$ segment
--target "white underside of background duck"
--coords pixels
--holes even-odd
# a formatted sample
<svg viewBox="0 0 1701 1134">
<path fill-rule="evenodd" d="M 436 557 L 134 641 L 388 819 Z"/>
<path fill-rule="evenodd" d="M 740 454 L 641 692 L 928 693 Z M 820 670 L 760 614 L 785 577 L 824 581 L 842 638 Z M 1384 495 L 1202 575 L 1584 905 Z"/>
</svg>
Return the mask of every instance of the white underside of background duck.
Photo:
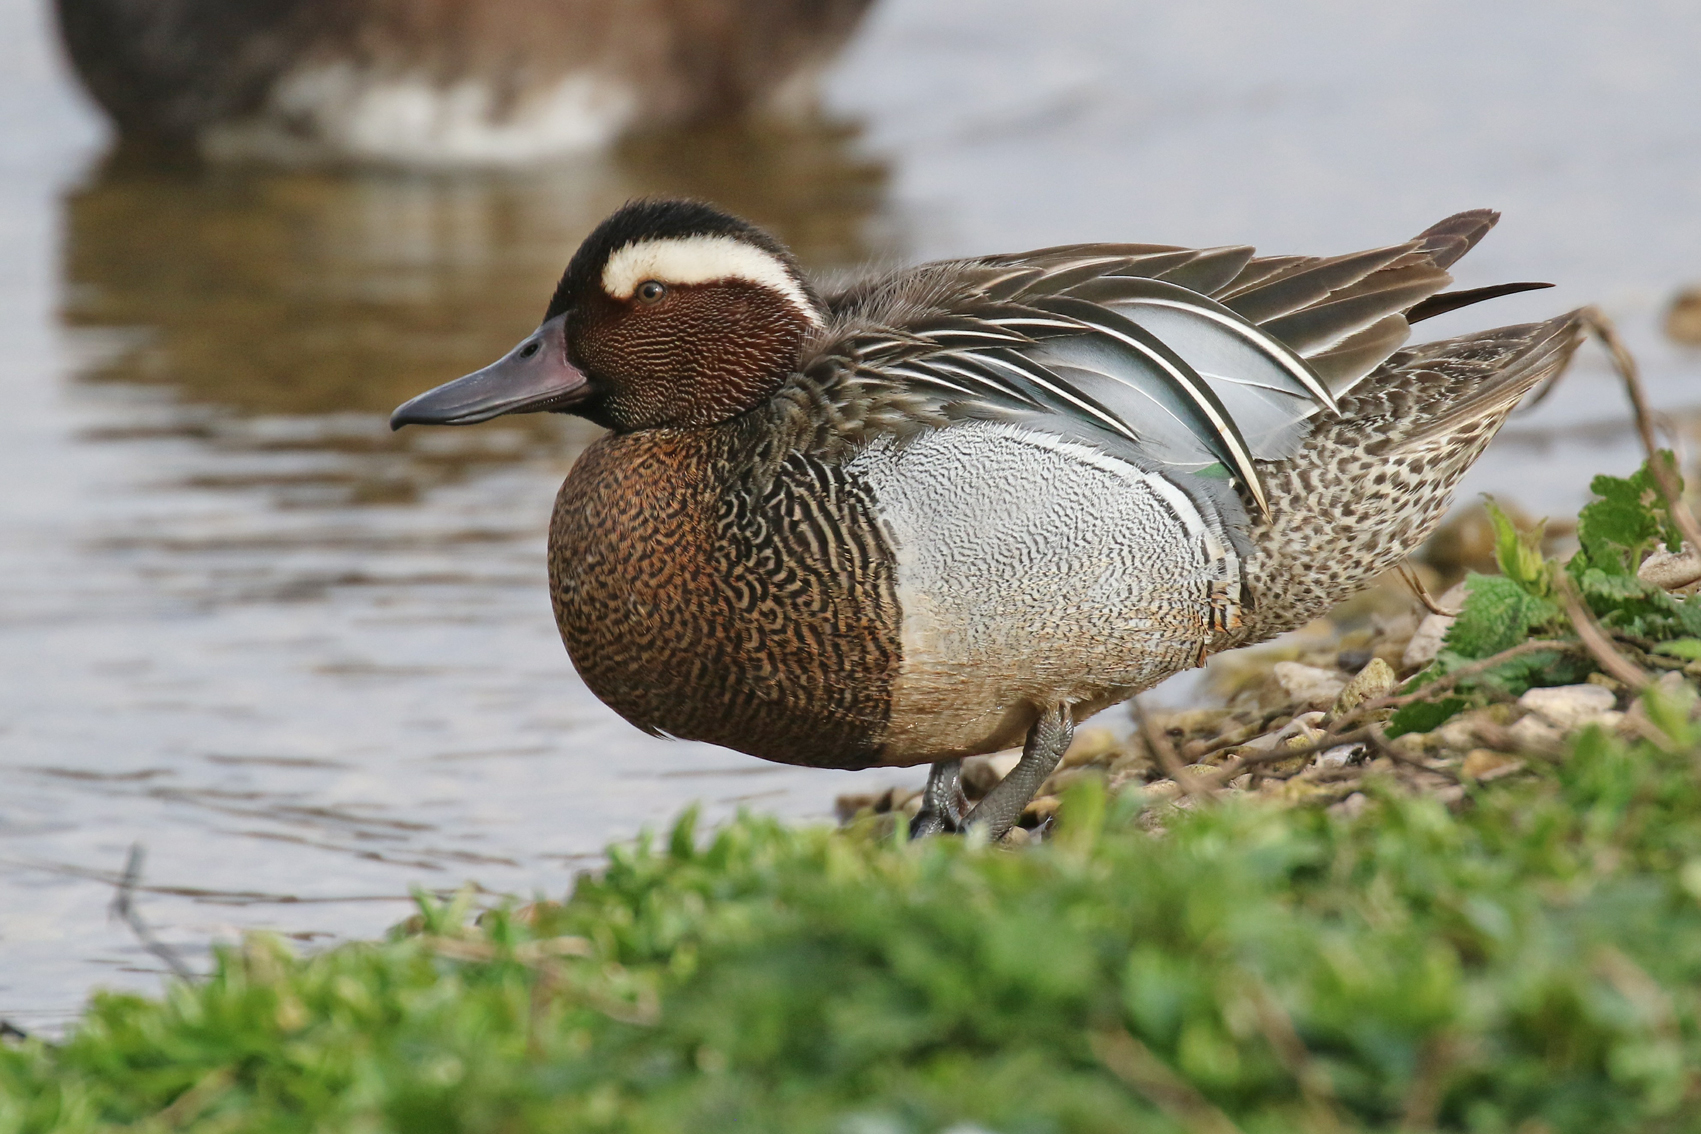
<svg viewBox="0 0 1701 1134">
<path fill-rule="evenodd" d="M 628 81 L 588 71 L 567 76 L 506 106 L 491 82 L 468 77 L 444 84 L 428 76 L 372 73 L 345 62 L 304 66 L 281 77 L 258 113 L 241 120 L 212 126 L 203 134 L 202 147 L 208 156 L 219 159 L 257 158 L 290 162 L 325 156 L 410 165 L 523 165 L 603 147 L 626 131 L 637 120 L 641 101 Z"/>
</svg>

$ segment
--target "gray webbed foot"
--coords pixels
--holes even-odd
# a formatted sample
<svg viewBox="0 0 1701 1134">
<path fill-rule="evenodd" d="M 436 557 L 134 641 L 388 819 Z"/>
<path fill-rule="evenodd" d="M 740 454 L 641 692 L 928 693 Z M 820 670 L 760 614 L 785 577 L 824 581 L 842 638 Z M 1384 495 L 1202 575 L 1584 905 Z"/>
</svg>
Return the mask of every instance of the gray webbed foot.
<svg viewBox="0 0 1701 1134">
<path fill-rule="evenodd" d="M 961 759 L 953 759 L 934 763 L 924 790 L 922 808 L 910 825 L 911 837 L 918 838 L 943 833 L 956 833 L 962 829 L 963 818 L 968 802 L 961 786 Z"/>
<path fill-rule="evenodd" d="M 1061 759 L 1073 738 L 1074 724 L 1071 710 L 1066 704 L 1047 707 L 1029 731 L 1020 762 L 962 820 L 962 827 L 983 826 L 990 841 L 998 841 L 1015 825 L 1027 805 Z"/>
</svg>

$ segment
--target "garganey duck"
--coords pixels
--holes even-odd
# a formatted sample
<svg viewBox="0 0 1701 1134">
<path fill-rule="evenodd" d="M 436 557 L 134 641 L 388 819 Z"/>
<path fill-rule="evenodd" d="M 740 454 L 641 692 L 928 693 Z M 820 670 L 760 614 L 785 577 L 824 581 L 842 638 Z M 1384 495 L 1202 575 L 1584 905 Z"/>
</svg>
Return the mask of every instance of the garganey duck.
<svg viewBox="0 0 1701 1134">
<path fill-rule="evenodd" d="M 808 105 L 811 78 L 852 33 L 871 0 L 390 0 L 56 0 L 62 39 L 84 85 L 128 139 L 198 148 L 210 156 L 367 160 L 438 165 L 523 163 L 596 146 L 630 130 L 678 125 L 769 109 L 786 115 Z"/>
<path fill-rule="evenodd" d="M 1253 248 L 1083 244 L 921 265 L 823 293 L 771 235 L 700 202 L 632 202 L 602 223 L 572 257 L 539 328 L 494 365 L 416 397 L 395 411 L 391 423 L 469 424 L 520 411 L 573 412 L 611 430 L 583 452 L 560 490 L 548 538 L 553 607 L 569 654 L 589 688 L 627 720 L 648 732 L 704 740 L 777 762 L 833 768 L 933 764 L 918 832 L 980 822 L 1001 836 L 1060 758 L 1078 720 L 1224 651 L 1300 626 L 1404 559 L 1438 522 L 1454 487 L 1525 393 L 1564 365 L 1580 338 L 1577 314 L 1404 349 L 1411 322 L 1533 283 L 1445 293 L 1449 267 L 1497 221 L 1487 209 L 1456 214 L 1407 242 L 1339 257 L 1255 256 Z M 1017 769 L 965 817 L 957 784 L 961 758 L 1025 743 Z"/>
</svg>

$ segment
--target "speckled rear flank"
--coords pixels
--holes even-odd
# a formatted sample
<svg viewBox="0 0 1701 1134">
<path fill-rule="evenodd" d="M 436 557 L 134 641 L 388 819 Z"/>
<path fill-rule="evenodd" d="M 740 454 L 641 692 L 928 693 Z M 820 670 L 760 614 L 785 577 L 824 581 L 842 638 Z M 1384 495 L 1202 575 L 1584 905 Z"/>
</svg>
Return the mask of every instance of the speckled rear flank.
<svg viewBox="0 0 1701 1134">
<path fill-rule="evenodd" d="M 574 665 L 593 692 L 638 728 L 725 745 L 772 761 L 825 767 L 862 767 L 875 762 L 887 722 L 900 651 L 892 551 L 875 521 L 871 492 L 848 471 L 795 452 L 767 462 L 754 452 L 734 427 L 659 429 L 605 436 L 581 456 L 559 493 L 550 533 L 550 576 L 558 625 Z"/>
<path fill-rule="evenodd" d="M 1340 417 L 1320 420 L 1296 456 L 1259 467 L 1272 503 L 1272 518 L 1254 524 L 1249 535 L 1256 552 L 1245 566 L 1255 601 L 1244 625 L 1213 640 L 1212 652 L 1261 641 L 1313 619 L 1410 555 L 1444 516 L 1456 486 L 1528 390 L 1563 367 L 1579 342 L 1580 324 L 1575 313 L 1543 323 L 1509 327 L 1402 351 L 1340 401 Z"/>
</svg>

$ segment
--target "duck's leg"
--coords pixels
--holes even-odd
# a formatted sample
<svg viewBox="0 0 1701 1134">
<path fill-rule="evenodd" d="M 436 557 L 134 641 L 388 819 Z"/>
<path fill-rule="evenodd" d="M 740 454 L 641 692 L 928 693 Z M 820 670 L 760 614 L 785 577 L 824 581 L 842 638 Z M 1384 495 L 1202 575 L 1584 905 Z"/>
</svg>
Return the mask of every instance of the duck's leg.
<svg viewBox="0 0 1701 1134">
<path fill-rule="evenodd" d="M 986 828 L 989 839 L 998 840 L 1014 826 L 1026 806 L 1060 760 L 1071 741 L 1074 729 L 1072 713 L 1068 705 L 1054 705 L 1047 708 L 1029 731 L 1020 762 L 963 819 L 964 828 L 980 825 Z"/>
<path fill-rule="evenodd" d="M 966 800 L 961 788 L 961 758 L 933 763 L 924 793 L 922 807 L 910 827 L 912 839 L 945 832 L 955 832 L 961 829 Z"/>
</svg>

